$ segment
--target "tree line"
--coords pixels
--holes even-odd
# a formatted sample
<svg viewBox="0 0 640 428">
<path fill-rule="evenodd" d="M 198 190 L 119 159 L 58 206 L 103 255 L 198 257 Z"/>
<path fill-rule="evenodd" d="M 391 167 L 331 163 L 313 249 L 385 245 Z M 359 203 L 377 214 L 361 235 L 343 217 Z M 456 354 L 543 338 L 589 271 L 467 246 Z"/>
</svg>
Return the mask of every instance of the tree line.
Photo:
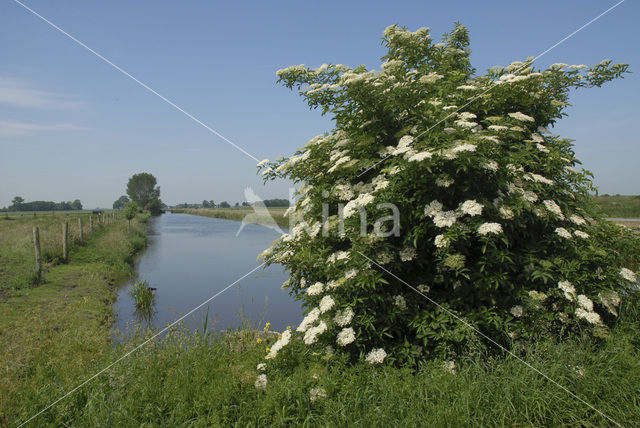
<svg viewBox="0 0 640 428">
<path fill-rule="evenodd" d="M 59 202 L 49 201 L 37 201 L 25 202 L 24 198 L 18 196 L 14 197 L 10 206 L 1 210 L 6 211 L 55 211 L 82 210 L 83 208 L 81 201 L 77 199 L 73 201 L 63 201 Z"/>
</svg>

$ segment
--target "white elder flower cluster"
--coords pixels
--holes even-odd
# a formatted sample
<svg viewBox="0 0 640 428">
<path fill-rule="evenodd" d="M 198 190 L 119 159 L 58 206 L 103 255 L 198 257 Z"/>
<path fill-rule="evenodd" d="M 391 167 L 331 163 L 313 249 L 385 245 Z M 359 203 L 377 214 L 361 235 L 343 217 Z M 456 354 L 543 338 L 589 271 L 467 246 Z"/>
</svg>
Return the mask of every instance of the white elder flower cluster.
<svg viewBox="0 0 640 428">
<path fill-rule="evenodd" d="M 514 119 L 525 122 L 535 122 L 535 119 L 532 117 L 520 112 L 515 112 L 513 113 L 508 113 L 508 116 Z"/>
<path fill-rule="evenodd" d="M 490 222 L 486 223 L 484 223 L 479 226 L 477 232 L 481 235 L 496 234 L 500 234 L 503 232 L 502 225 L 498 223 Z"/>
<path fill-rule="evenodd" d="M 320 282 L 317 282 L 307 288 L 306 293 L 311 296 L 313 296 L 318 295 L 322 293 L 324 289 L 324 285 Z"/>
<path fill-rule="evenodd" d="M 337 312 L 334 318 L 334 322 L 339 326 L 343 327 L 349 324 L 353 318 L 354 314 L 353 310 L 351 308 L 347 308 L 345 309 Z"/>
<path fill-rule="evenodd" d="M 254 384 L 255 388 L 259 390 L 266 390 L 267 384 L 267 378 L 266 374 L 261 374 L 257 376 L 257 377 Z"/>
<path fill-rule="evenodd" d="M 337 340 L 336 339 L 337 344 L 341 346 L 345 346 L 354 342 L 356 338 L 353 328 L 349 327 L 345 328 L 338 333 Z"/>
<path fill-rule="evenodd" d="M 417 254 L 416 250 L 412 247 L 407 247 L 402 250 L 401 250 L 399 254 L 401 261 L 405 262 L 410 261 L 416 258 Z"/>
<path fill-rule="evenodd" d="M 350 201 L 344 206 L 343 210 L 343 214 L 344 218 L 348 218 L 355 214 L 359 209 L 365 207 L 375 200 L 375 198 L 372 194 L 364 193 L 358 196 L 357 198 Z"/>
<path fill-rule="evenodd" d="M 378 348 L 371 350 L 366 356 L 365 361 L 371 365 L 375 364 L 379 364 L 383 363 L 385 358 L 386 358 L 387 354 L 383 348 Z"/>
<path fill-rule="evenodd" d="M 638 281 L 638 279 L 636 273 L 627 268 L 622 268 L 620 272 L 620 275 L 626 280 L 634 283 Z"/>
<path fill-rule="evenodd" d="M 482 214 L 483 205 L 479 203 L 474 200 L 468 200 L 463 203 L 458 208 L 461 212 L 470 216 L 476 216 Z"/>
<path fill-rule="evenodd" d="M 289 344 L 291 337 L 291 331 L 287 329 L 282 334 L 278 340 L 272 345 L 269 352 L 265 358 L 270 359 L 275 358 L 280 350 L 285 346 Z"/>
<path fill-rule="evenodd" d="M 575 295 L 576 291 L 574 286 L 568 281 L 567 280 L 563 280 L 558 282 L 558 288 L 559 288 L 563 291 L 565 298 L 569 300 L 570 301 L 574 301 L 575 299 Z"/>
<path fill-rule="evenodd" d="M 547 210 L 553 214 L 557 217 L 564 220 L 564 216 L 561 209 L 557 203 L 555 201 L 551 200 L 544 200 L 543 203 Z"/>
<path fill-rule="evenodd" d="M 454 211 L 442 211 L 443 205 L 439 201 L 435 200 L 428 204 L 425 208 L 424 212 L 427 217 L 432 217 L 435 225 L 440 228 L 450 227 L 457 222 L 458 214 Z"/>
</svg>

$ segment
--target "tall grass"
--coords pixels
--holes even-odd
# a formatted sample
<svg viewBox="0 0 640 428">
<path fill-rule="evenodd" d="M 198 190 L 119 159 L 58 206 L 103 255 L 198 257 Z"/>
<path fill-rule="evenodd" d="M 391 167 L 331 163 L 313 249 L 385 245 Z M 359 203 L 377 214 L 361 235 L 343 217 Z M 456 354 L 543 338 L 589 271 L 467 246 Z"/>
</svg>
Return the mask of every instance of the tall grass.
<svg viewBox="0 0 640 428">
<path fill-rule="evenodd" d="M 580 400 L 585 401 L 624 426 L 637 426 L 640 414 L 637 392 L 640 388 L 639 309 L 636 301 L 623 310 L 620 323 L 601 344 L 581 337 L 567 342 L 542 341 L 511 350 L 524 361 L 561 385 L 554 384 L 513 356 L 488 354 L 480 346 L 475 352 L 457 357 L 455 374 L 445 370 L 442 361 L 432 361 L 415 368 L 401 368 L 390 366 L 351 365 L 336 356 L 315 357 L 307 353 L 304 346 L 294 346 L 284 359 L 268 362 L 266 392 L 254 388 L 258 363 L 264 362 L 265 349 L 274 339 L 253 331 L 241 331 L 231 334 L 194 332 L 178 327 L 161 340 L 151 342 L 42 416 L 39 422 L 44 425 L 181 426 L 370 426 L 614 426 L 612 422 Z M 113 361 L 147 339 L 152 332 L 141 331 L 137 337 L 116 347 L 106 360 Z M 310 392 L 314 387 L 326 390 L 326 398 L 311 402 Z M 42 391 L 46 396 L 53 387 L 47 384 Z M 34 402 L 24 403 L 37 409 Z M 581 398 L 576 399 L 567 390 Z"/>
<path fill-rule="evenodd" d="M 155 300 L 154 290 L 148 285 L 147 281 L 139 281 L 134 284 L 128 293 L 134 298 L 136 309 L 141 313 L 147 315 L 151 313 Z"/>
</svg>

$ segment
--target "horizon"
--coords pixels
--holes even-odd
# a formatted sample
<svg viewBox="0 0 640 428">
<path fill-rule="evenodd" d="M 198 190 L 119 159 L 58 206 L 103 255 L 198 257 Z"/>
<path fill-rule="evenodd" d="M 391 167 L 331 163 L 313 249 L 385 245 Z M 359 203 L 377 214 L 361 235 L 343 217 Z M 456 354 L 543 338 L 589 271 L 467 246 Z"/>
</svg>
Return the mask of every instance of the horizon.
<svg viewBox="0 0 640 428">
<path fill-rule="evenodd" d="M 6 48 L 0 63 L 0 166 L 3 184 L 0 188 L 0 207 L 9 207 L 15 195 L 29 201 L 55 201 L 80 199 L 85 207 L 108 207 L 125 192 L 128 177 L 145 170 L 157 177 L 162 199 L 168 206 L 210 200 L 242 203 L 244 187 L 251 187 L 262 199 L 287 198 L 291 183 L 284 180 L 263 185 L 256 173 L 256 160 L 290 155 L 313 137 L 333 128 L 331 119 L 307 107 L 297 93 L 277 84 L 276 70 L 301 63 L 316 67 L 324 63 L 364 64 L 370 69 L 379 69 L 384 49 L 380 42 L 384 28 L 395 23 L 409 28 L 430 27 L 434 40 L 459 21 L 470 29 L 472 63 L 478 75 L 488 68 L 540 54 L 616 3 L 588 1 L 575 11 L 571 4 L 515 4 L 500 2 L 491 8 L 473 3 L 431 6 L 423 3 L 368 3 L 366 10 L 356 4 L 327 3 L 321 10 L 291 2 L 267 5 L 255 2 L 252 8 L 237 4 L 217 5 L 197 1 L 176 9 L 166 2 L 88 4 L 74 0 L 63 7 L 42 0 L 23 3 L 172 102 L 229 141 L 219 137 L 65 36 L 14 1 L 1 5 L 0 36 Z M 575 140 L 575 150 L 585 169 L 592 171 L 600 194 L 640 195 L 640 173 L 635 164 L 640 152 L 633 124 L 640 112 L 634 96 L 640 88 L 640 80 L 633 72 L 640 55 L 626 40 L 638 39 L 640 31 L 632 20 L 640 10 L 638 4 L 627 1 L 542 56 L 533 66 L 540 69 L 556 62 L 592 65 L 606 58 L 630 64 L 631 75 L 589 91 L 572 91 L 568 115 L 552 129 L 553 133 Z"/>
</svg>

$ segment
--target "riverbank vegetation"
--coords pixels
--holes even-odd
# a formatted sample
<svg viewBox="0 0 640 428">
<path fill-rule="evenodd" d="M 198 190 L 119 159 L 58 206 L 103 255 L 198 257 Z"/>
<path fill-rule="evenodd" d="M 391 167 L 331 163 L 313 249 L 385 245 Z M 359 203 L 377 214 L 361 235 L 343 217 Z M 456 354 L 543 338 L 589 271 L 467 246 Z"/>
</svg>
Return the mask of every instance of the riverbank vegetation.
<svg viewBox="0 0 640 428">
<path fill-rule="evenodd" d="M 272 223 L 271 219 L 275 220 L 276 224 L 283 228 L 289 228 L 289 218 L 284 215 L 287 209 L 283 207 L 269 207 L 265 209 L 268 211 L 257 211 L 250 207 L 242 207 L 238 208 L 175 208 L 171 210 L 174 213 L 183 213 L 208 217 L 239 221 L 246 221 L 251 223 L 267 225 Z M 246 215 L 252 215 L 249 217 Z"/>
<path fill-rule="evenodd" d="M 193 426 L 281 426 L 285 425 L 330 426 L 396 425 L 400 420 L 404 426 L 615 426 L 609 418 L 625 426 L 633 426 L 640 416 L 640 405 L 635 398 L 640 379 L 640 353 L 637 346 L 640 333 L 640 302 L 627 301 L 621 309 L 620 319 L 607 340 L 597 343 L 583 335 L 562 343 L 549 340 L 509 348 L 517 357 L 487 351 L 479 341 L 451 365 L 441 360 L 433 360 L 416 367 L 372 366 L 366 363 L 350 364 L 336 354 L 318 357 L 303 346 L 298 346 L 267 369 L 268 381 L 264 385 L 256 380 L 267 349 L 275 340 L 249 330 L 228 334 L 194 332 L 178 327 L 165 337 L 151 341 L 40 416 L 33 426 L 182 426 L 187 422 Z M 41 359 L 42 368 L 31 367 L 43 384 L 29 384 L 29 394 L 20 393 L 20 404 L 11 400 L 11 420 L 6 413 L 4 423 L 14 424 L 14 417 L 24 420 L 93 374 L 150 338 L 152 332 L 141 332 L 137 337 L 112 348 L 104 347 L 102 341 L 83 337 L 80 355 L 72 355 L 78 369 L 56 360 Z M 90 361 L 85 347 L 100 351 Z M 552 382 L 535 372 L 542 371 Z"/>
<path fill-rule="evenodd" d="M 85 239 L 71 246 L 68 263 L 58 264 L 59 252 L 60 217 L 38 217 L 0 221 L 0 253 L 2 260 L 0 299 L 0 365 L 2 372 L 0 379 L 0 426 L 14 426 L 34 413 L 38 407 L 54 400 L 60 391 L 72 388 L 98 370 L 111 356 L 110 331 L 113 319 L 112 304 L 115 300 L 117 283 L 132 275 L 134 256 L 146 245 L 145 231 L 137 225 L 128 233 L 126 222 L 122 220 L 103 225 L 96 223 L 93 234 L 85 233 Z M 27 280 L 33 269 L 33 245 L 30 240 L 33 224 L 40 228 L 44 254 L 49 255 L 45 264 L 42 283 L 36 286 Z M 42 420 L 33 426 L 42 426 Z"/>
<path fill-rule="evenodd" d="M 604 216 L 612 218 L 621 218 L 625 219 L 640 218 L 640 195 L 601 195 L 593 198 L 595 203 L 597 204 L 602 211 Z"/>
</svg>

